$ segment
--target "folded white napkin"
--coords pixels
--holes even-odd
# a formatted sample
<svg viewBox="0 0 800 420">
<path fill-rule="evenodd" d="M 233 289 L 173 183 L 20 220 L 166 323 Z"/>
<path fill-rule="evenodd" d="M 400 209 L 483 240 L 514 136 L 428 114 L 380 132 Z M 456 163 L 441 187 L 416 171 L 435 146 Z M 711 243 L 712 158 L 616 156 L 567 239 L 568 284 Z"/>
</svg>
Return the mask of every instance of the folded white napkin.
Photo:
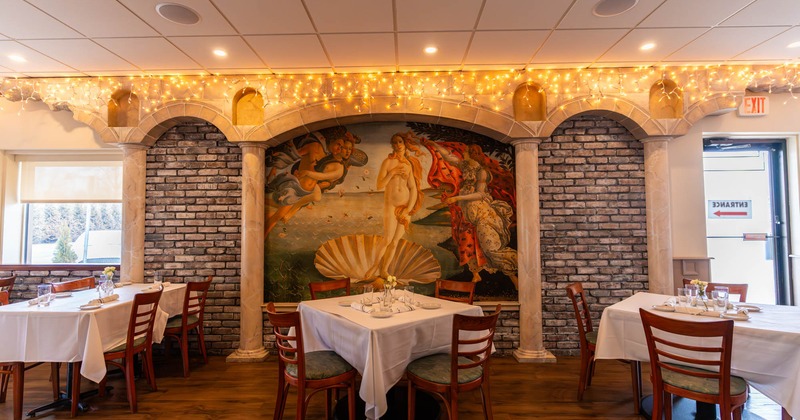
<svg viewBox="0 0 800 420">
<path fill-rule="evenodd" d="M 677 306 L 676 308 L 675 306 L 675 311 L 681 313 L 685 313 L 695 315 L 705 312 L 705 309 L 693 307 L 685 307 Z"/>
<path fill-rule="evenodd" d="M 372 306 L 368 307 L 358 302 L 352 302 L 350 306 L 352 308 L 359 311 L 367 313 L 373 312 L 371 307 Z"/>
<path fill-rule="evenodd" d="M 113 294 L 103 298 L 93 299 L 88 302 L 89 305 L 93 305 L 111 302 L 119 299 L 119 295 L 117 294 Z"/>
<path fill-rule="evenodd" d="M 712 310 L 707 310 L 709 311 L 703 311 L 698 314 L 702 316 L 714 317 L 719 318 L 721 314 L 720 313 L 720 312 Z"/>
<path fill-rule="evenodd" d="M 30 300 L 28 300 L 28 303 L 30 306 L 37 305 L 39 301 L 39 299 L 38 297 Z"/>
<path fill-rule="evenodd" d="M 399 304 L 401 305 L 393 305 L 392 308 L 392 312 L 399 313 L 410 311 L 413 310 L 404 304 Z"/>
<path fill-rule="evenodd" d="M 672 297 L 668 299 L 662 304 L 665 306 L 669 306 L 674 307 L 678 306 L 677 303 L 677 299 L 674 297 Z"/>
</svg>

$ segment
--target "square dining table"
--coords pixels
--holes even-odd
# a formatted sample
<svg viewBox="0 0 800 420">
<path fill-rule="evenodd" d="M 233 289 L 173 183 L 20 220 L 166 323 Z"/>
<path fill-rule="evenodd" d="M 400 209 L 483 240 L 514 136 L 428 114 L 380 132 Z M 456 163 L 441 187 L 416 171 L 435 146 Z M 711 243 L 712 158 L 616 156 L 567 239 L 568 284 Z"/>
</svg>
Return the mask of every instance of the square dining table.
<svg viewBox="0 0 800 420">
<path fill-rule="evenodd" d="M 458 314 L 474 316 L 482 316 L 484 311 L 478 306 L 417 295 L 416 299 L 422 304 L 440 304 L 438 309 L 423 309 L 414 305 L 414 310 L 397 313 L 387 318 L 374 318 L 369 314 L 350 307 L 349 302 L 357 302 L 359 296 L 347 296 L 301 302 L 298 307 L 301 317 L 304 345 L 307 352 L 325 350 L 333 350 L 354 367 L 363 376 L 358 394 L 365 401 L 365 416 L 370 419 L 377 419 L 386 413 L 388 406 L 386 394 L 402 377 L 408 364 L 415 359 L 437 353 L 450 353 L 453 315 Z"/>
<path fill-rule="evenodd" d="M 749 313 L 749 320 L 734 320 L 734 331 L 731 373 L 747 380 L 748 384 L 780 405 L 793 417 L 800 416 L 800 387 L 797 382 L 800 377 L 800 307 L 779 305 L 756 304 L 762 310 Z M 671 296 L 648 293 L 638 293 L 604 309 L 600 322 L 595 355 L 596 359 L 622 359 L 640 361 L 650 361 L 644 331 L 639 313 L 639 307 L 651 310 L 663 316 L 700 322 L 720 319 L 684 313 L 657 311 Z"/>
<path fill-rule="evenodd" d="M 152 284 L 137 283 L 113 289 L 120 299 L 105 303 L 99 309 L 81 310 L 81 306 L 99 297 L 95 289 L 72 292 L 70 296 L 54 299 L 49 306 L 41 307 L 23 302 L 0 306 L 0 329 L 3 333 L 4 342 L 0 349 L 0 362 L 82 362 L 80 372 L 84 377 L 99 383 L 107 373 L 103 352 L 125 342 L 134 294 L 152 291 Z M 182 313 L 186 284 L 170 284 L 165 287 L 160 300 L 154 330 L 154 341 L 161 342 L 168 317 Z"/>
</svg>

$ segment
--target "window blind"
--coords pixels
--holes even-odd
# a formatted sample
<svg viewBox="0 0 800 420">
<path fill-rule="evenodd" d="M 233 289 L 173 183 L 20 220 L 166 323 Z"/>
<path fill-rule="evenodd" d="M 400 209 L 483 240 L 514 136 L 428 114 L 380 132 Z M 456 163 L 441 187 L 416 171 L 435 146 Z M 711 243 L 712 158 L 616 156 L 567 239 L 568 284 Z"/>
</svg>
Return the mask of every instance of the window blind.
<svg viewBox="0 0 800 420">
<path fill-rule="evenodd" d="M 20 202 L 24 203 L 61 202 L 77 203 L 84 202 L 101 203 L 122 202 L 122 161 L 102 160 L 82 161 L 20 160 L 19 184 Z"/>
</svg>

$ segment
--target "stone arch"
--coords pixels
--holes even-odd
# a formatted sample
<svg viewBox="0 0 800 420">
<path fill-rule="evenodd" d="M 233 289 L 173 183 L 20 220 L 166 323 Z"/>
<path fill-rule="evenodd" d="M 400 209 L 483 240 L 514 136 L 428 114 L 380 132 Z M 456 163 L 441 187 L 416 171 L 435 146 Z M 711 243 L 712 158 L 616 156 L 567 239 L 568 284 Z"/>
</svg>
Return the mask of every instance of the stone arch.
<svg viewBox="0 0 800 420">
<path fill-rule="evenodd" d="M 140 107 L 138 96 L 128 90 L 120 89 L 113 93 L 107 104 L 108 124 L 109 127 L 136 127 L 139 123 L 139 111 Z"/>
<path fill-rule="evenodd" d="M 646 110 L 641 109 L 637 104 L 625 99 L 608 97 L 595 101 L 590 97 L 582 97 L 564 103 L 548 115 L 547 119 L 540 129 L 537 137 L 549 137 L 559 125 L 568 119 L 579 114 L 587 114 L 607 117 L 620 123 L 638 139 L 667 134 L 662 126 L 651 118 Z"/>
<path fill-rule="evenodd" d="M 317 104 L 291 110 L 271 117 L 261 125 L 252 129 L 244 134 L 243 140 L 262 141 L 269 139 L 268 146 L 274 146 L 293 138 L 319 129 L 333 126 L 367 122 L 388 121 L 411 121 L 445 125 L 472 131 L 509 144 L 513 139 L 534 137 L 535 131 L 526 124 L 516 121 L 508 115 L 481 107 L 438 98 L 404 99 L 402 104 L 393 104 L 396 99 L 392 98 L 376 98 L 369 105 L 369 109 L 362 108 L 361 112 L 346 100 L 331 101 L 325 104 Z"/>
<path fill-rule="evenodd" d="M 536 83 L 531 82 L 520 85 L 515 91 L 513 98 L 514 118 L 518 121 L 544 121 L 546 114 L 546 94 L 541 86 Z"/>
<path fill-rule="evenodd" d="M 232 105 L 232 120 L 234 125 L 261 125 L 264 121 L 264 101 L 262 95 L 256 90 L 250 87 L 239 90 L 234 97 Z"/>
<path fill-rule="evenodd" d="M 683 110 L 684 104 L 683 91 L 674 81 L 667 79 L 660 79 L 651 86 L 649 93 L 649 111 L 652 118 L 663 119 L 674 119 L 683 117 Z"/>
<path fill-rule="evenodd" d="M 169 129 L 181 122 L 196 119 L 204 120 L 216 126 L 226 137 L 231 142 L 241 141 L 242 137 L 230 119 L 219 109 L 211 105 L 192 102 L 176 101 L 167 104 L 163 107 L 144 117 L 138 126 L 129 132 L 124 138 L 123 143 L 137 143 L 152 146 L 161 135 Z"/>
</svg>

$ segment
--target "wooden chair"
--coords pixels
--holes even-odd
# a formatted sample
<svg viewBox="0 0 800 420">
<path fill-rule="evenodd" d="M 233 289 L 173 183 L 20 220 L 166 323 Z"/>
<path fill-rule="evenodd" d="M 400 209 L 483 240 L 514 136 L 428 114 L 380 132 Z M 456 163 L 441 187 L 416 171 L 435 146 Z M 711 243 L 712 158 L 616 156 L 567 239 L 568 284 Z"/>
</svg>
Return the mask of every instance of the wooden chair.
<svg viewBox="0 0 800 420">
<path fill-rule="evenodd" d="M 719 404 L 720 419 L 740 419 L 749 392 L 745 379 L 731 375 L 731 361 L 734 321 L 730 320 L 699 322 L 661 317 L 640 308 L 640 313 L 648 346 L 651 368 L 651 380 L 653 384 L 653 418 L 661 418 L 662 411 L 669 420 L 672 416 L 672 394 L 711 404 Z M 688 345 L 688 340 L 694 340 Z M 697 366 L 709 367 L 703 369 Z"/>
<path fill-rule="evenodd" d="M 136 354 L 142 354 L 143 371 L 152 390 L 157 390 L 152 357 L 152 345 L 153 329 L 159 303 L 163 290 L 158 290 L 153 292 L 139 293 L 134 296 L 128 328 L 126 341 L 104 353 L 106 362 L 119 368 L 124 372 L 126 382 L 128 402 L 132 413 L 136 413 L 138 408 L 136 396 L 134 364 Z M 74 375 L 72 387 L 73 412 L 75 410 L 80 394 L 80 375 Z M 99 394 L 104 397 L 106 388 L 106 377 L 99 383 Z M 80 362 L 76 362 L 75 369 L 79 372 Z"/>
<path fill-rule="evenodd" d="M 452 301 L 473 304 L 475 285 L 473 282 L 464 282 L 440 279 L 435 282 L 435 297 L 438 298 Z"/>
<path fill-rule="evenodd" d="M 87 277 L 79 279 L 60 282 L 52 283 L 52 288 L 54 293 L 58 293 L 77 290 L 86 289 L 94 289 L 96 285 L 94 277 Z"/>
<path fill-rule="evenodd" d="M 415 415 L 415 404 L 416 388 L 434 393 L 442 399 L 450 420 L 458 419 L 458 397 L 459 393 L 480 388 L 485 419 L 493 419 L 491 404 L 489 380 L 490 366 L 490 359 L 497 320 L 502 306 L 498 304 L 494 313 L 483 316 L 454 315 L 450 354 L 436 354 L 416 359 L 409 364 L 406 371 L 408 380 L 408 419 L 413 420 Z"/>
<path fill-rule="evenodd" d="M 274 416 L 275 420 L 282 420 L 289 389 L 292 385 L 297 386 L 297 419 L 304 419 L 309 400 L 316 392 L 327 390 L 325 414 L 326 419 L 330 418 L 332 390 L 346 388 L 348 393 L 348 416 L 350 420 L 355 418 L 356 375 L 357 371 L 348 363 L 333 351 L 320 351 L 304 353 L 303 338 L 299 312 L 277 313 L 274 305 L 271 301 L 267 306 L 267 313 L 275 335 L 278 352 L 278 390 Z M 308 388 L 312 391 L 306 395 Z"/>
<path fill-rule="evenodd" d="M 210 287 L 213 277 L 209 275 L 206 281 L 194 282 L 187 283 L 182 314 L 170 318 L 167 323 L 164 334 L 165 338 L 173 338 L 179 342 L 183 363 L 183 369 L 184 377 L 189 377 L 188 338 L 189 332 L 196 330 L 198 337 L 198 345 L 205 364 L 207 364 L 208 360 L 204 337 L 204 314 L 208 291 Z"/>
<path fill-rule="evenodd" d="M 711 292 L 717 287 L 728 287 L 729 291 L 729 295 L 739 295 L 739 302 L 746 302 L 748 288 L 749 284 L 727 283 L 709 282 L 706 288 L 706 294 L 710 297 Z M 683 279 L 684 286 L 689 285 L 692 280 L 690 279 Z"/>
<path fill-rule="evenodd" d="M 4 290 L 2 291 L 0 291 L 0 305 L 8 305 L 9 303 L 9 292 Z"/>
<path fill-rule="evenodd" d="M 4 403 L 6 399 L 8 386 L 10 378 L 13 373 L 11 364 L 0 364 L 0 403 Z M 0 293 L 0 305 L 9 305 L 9 292 L 3 289 Z"/>
<path fill-rule="evenodd" d="M 318 299 L 318 293 L 343 290 L 345 295 L 351 295 L 351 283 L 349 277 L 344 279 L 340 279 L 317 282 L 310 282 L 308 285 L 312 301 Z"/>
<path fill-rule="evenodd" d="M 14 274 L 13 276 L 2 278 L 0 278 L 0 291 L 5 291 L 9 293 L 9 296 L 13 288 L 14 284 L 16 280 L 16 276 Z"/>
<path fill-rule="evenodd" d="M 566 287 L 567 293 L 572 303 L 579 333 L 581 354 L 581 367 L 577 397 L 578 401 L 582 400 L 585 391 L 591 384 L 591 380 L 595 370 L 595 352 L 597 337 L 597 333 L 594 329 L 587 301 L 585 297 L 585 293 L 581 283 L 576 282 L 571 284 Z M 630 364 L 632 385 L 634 399 L 634 410 L 638 414 L 640 402 L 639 398 L 641 387 L 641 377 L 640 362 L 623 361 Z"/>
</svg>

